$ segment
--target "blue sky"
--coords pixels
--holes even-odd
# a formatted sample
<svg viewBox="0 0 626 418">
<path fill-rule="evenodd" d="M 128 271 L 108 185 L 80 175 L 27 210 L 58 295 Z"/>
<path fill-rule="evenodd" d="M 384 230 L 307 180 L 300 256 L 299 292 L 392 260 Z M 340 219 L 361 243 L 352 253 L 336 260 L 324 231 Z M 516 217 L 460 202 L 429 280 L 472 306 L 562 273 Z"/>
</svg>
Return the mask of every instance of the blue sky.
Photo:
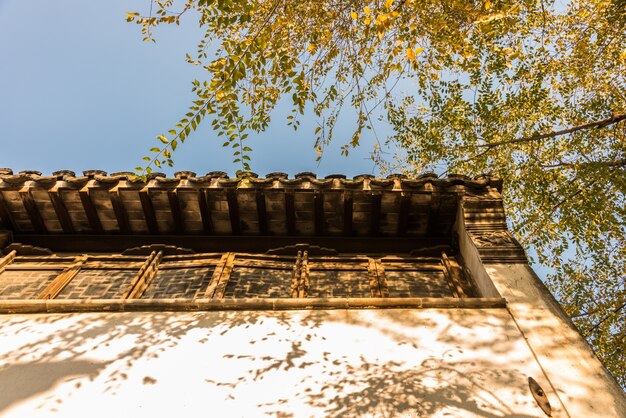
<svg viewBox="0 0 626 418">
<path fill-rule="evenodd" d="M 193 97 L 190 84 L 194 77 L 203 78 L 203 71 L 184 62 L 185 53 L 193 51 L 201 33 L 191 15 L 180 26 L 158 28 L 156 44 L 142 42 L 139 26 L 125 22 L 125 11 L 147 12 L 150 0 L 81 2 L 77 0 L 37 1 L 0 0 L 0 121 L 2 144 L 0 167 L 11 167 L 14 171 L 33 169 L 47 174 L 60 169 L 82 170 L 98 168 L 109 172 L 131 171 L 157 142 L 154 137 L 172 128 L 185 112 Z M 340 156 L 339 145 L 350 137 L 352 121 L 343 122 L 336 133 L 337 141 L 327 150 L 319 166 L 312 145 L 314 123 L 311 117 L 304 121 L 297 132 L 286 125 L 288 106 L 280 106 L 267 133 L 251 137 L 253 171 L 262 175 L 274 171 L 283 171 L 292 175 L 301 171 L 313 171 L 319 174 L 342 173 L 349 175 L 377 172 L 368 156 L 373 146 L 365 144 L 347 158 Z M 168 175 L 178 170 L 192 170 L 200 175 L 212 170 L 223 170 L 233 175 L 239 167 L 231 163 L 230 151 L 223 149 L 207 123 L 176 151 L 174 169 L 163 169 Z"/>
</svg>

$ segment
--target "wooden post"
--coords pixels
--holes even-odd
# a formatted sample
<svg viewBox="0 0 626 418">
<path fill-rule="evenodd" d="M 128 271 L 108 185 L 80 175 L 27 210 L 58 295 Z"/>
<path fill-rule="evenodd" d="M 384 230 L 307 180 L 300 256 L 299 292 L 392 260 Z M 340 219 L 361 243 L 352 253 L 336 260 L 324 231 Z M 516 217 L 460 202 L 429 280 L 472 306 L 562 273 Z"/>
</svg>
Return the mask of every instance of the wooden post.
<svg viewBox="0 0 626 418">
<path fill-rule="evenodd" d="M 0 274 L 2 274 L 2 273 L 6 267 L 8 265 L 15 259 L 16 255 L 16 251 L 12 250 L 10 253 L 0 259 Z"/>
<path fill-rule="evenodd" d="M 139 299 L 143 294 L 158 272 L 158 266 L 163 256 L 163 251 L 157 252 L 153 251 L 139 271 L 122 297 L 122 299 Z"/>
<path fill-rule="evenodd" d="M 298 251 L 296 261 L 293 268 L 293 273 L 292 280 L 290 288 L 290 293 L 292 298 L 298 298 L 299 296 L 300 278 L 301 274 L 302 262 L 302 251 Z"/>
<path fill-rule="evenodd" d="M 309 277 L 310 273 L 308 265 L 308 251 L 304 251 L 301 265 L 301 269 L 299 289 L 299 293 L 298 298 L 306 298 L 308 290 L 310 286 L 310 281 Z"/>
<path fill-rule="evenodd" d="M 219 298 L 223 298 L 224 293 L 233 268 L 236 254 L 232 252 L 228 252 L 223 255 L 214 272 L 211 280 L 204 294 L 204 299 Z"/>
<path fill-rule="evenodd" d="M 79 272 L 82 266 L 87 260 L 89 256 L 85 254 L 76 258 L 73 264 L 71 265 L 62 272 L 37 296 L 37 299 L 55 299 L 67 285 Z"/>
<path fill-rule="evenodd" d="M 452 262 L 447 256 L 445 252 L 441 252 L 441 258 L 444 269 L 444 274 L 448 280 L 447 280 L 450 288 L 452 292 L 455 297 L 463 298 L 466 297 L 462 287 L 460 273 L 461 275 L 460 267 L 456 262 Z"/>
<path fill-rule="evenodd" d="M 377 273 L 376 263 L 373 258 L 368 258 L 368 273 L 370 281 L 370 287 L 371 297 L 382 297 L 380 290 Z"/>
<path fill-rule="evenodd" d="M 376 263 L 376 270 L 381 297 L 389 297 L 389 291 L 385 273 L 383 265 L 381 260 L 377 258 Z"/>
</svg>

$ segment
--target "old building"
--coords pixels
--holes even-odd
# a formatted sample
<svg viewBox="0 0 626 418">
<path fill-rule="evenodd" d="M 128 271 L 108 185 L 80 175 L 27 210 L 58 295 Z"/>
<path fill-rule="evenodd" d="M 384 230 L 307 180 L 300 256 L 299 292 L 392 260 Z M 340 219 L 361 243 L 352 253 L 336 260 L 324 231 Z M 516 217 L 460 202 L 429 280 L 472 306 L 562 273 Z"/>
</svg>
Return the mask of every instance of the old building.
<svg viewBox="0 0 626 418">
<path fill-rule="evenodd" d="M 188 416 L 338 416 L 626 417 L 625 396 L 528 265 L 523 250 L 507 229 L 498 178 L 424 175 L 417 178 L 331 175 L 319 180 L 312 172 L 289 177 L 282 172 L 240 180 L 215 171 L 201 177 L 181 171 L 173 179 L 154 173 L 146 184 L 125 173 L 59 171 L 50 176 L 0 169 L 0 311 L 2 315 L 0 357 L 0 416 Z"/>
</svg>

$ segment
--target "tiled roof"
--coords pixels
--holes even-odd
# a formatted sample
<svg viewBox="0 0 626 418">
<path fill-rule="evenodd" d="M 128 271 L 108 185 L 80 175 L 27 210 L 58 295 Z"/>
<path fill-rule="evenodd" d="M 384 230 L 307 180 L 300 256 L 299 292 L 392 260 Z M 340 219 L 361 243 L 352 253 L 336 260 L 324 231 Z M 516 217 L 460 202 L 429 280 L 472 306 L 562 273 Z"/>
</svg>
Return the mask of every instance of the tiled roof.
<svg viewBox="0 0 626 418">
<path fill-rule="evenodd" d="M 472 178 L 453 174 L 444 179 L 430 172 L 410 179 L 402 175 L 391 175 L 385 178 L 362 175 L 349 179 L 342 175 L 330 175 L 320 179 L 313 173 L 300 173 L 291 178 L 285 173 L 271 173 L 262 178 L 253 173 L 247 173 L 246 179 L 228 177 L 225 172 L 210 172 L 203 176 L 187 171 L 177 172 L 172 179 L 160 173 L 152 173 L 146 182 L 127 172 L 109 174 L 100 170 L 85 170 L 82 176 L 68 170 L 57 171 L 47 177 L 36 171 L 23 171 L 15 174 L 9 169 L 0 169 L 0 218 L 5 227 L 17 234 L 168 235 L 192 235 L 309 236 L 440 236 L 449 234 L 455 219 L 459 196 L 498 194 L 502 187 L 500 179 L 487 175 Z"/>
</svg>

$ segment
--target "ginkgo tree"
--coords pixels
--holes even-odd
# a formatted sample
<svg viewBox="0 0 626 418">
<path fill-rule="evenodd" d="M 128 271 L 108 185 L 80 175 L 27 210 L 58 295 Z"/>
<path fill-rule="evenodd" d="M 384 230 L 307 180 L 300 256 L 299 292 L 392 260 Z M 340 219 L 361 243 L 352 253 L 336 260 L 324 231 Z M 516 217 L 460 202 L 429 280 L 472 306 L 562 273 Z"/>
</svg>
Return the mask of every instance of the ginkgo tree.
<svg viewBox="0 0 626 418">
<path fill-rule="evenodd" d="M 526 247 L 534 249 L 537 261 L 553 271 L 546 281 L 610 371 L 626 387 L 626 2 L 622 0 L 533 1 L 397 0 L 376 1 L 318 0 L 204 0 L 175 3 L 171 0 L 154 0 L 154 14 L 127 13 L 127 20 L 139 23 L 145 41 L 153 41 L 156 26 L 180 23 L 184 16 L 198 23 L 204 32 L 196 50 L 186 55 L 187 61 L 206 70 L 206 76 L 191 83 L 196 97 L 185 116 L 162 136 L 138 172 L 149 176 L 154 166 L 173 165 L 172 154 L 206 118 L 223 146 L 231 148 L 241 177 L 252 167 L 247 135 L 265 130 L 279 101 L 289 100 L 293 108 L 285 123 L 297 128 L 306 110 L 318 118 L 311 143 L 320 156 L 333 137 L 334 128 L 346 107 L 354 116 L 352 136 L 340 145 L 343 155 L 359 145 L 362 135 L 374 132 L 381 116 L 393 127 L 394 136 L 379 139 L 371 157 L 384 169 L 395 168 L 413 175 L 425 170 L 474 174 L 491 171 L 503 178 L 511 228 Z M 385 145 L 402 149 L 395 160 L 380 154 Z"/>
</svg>

